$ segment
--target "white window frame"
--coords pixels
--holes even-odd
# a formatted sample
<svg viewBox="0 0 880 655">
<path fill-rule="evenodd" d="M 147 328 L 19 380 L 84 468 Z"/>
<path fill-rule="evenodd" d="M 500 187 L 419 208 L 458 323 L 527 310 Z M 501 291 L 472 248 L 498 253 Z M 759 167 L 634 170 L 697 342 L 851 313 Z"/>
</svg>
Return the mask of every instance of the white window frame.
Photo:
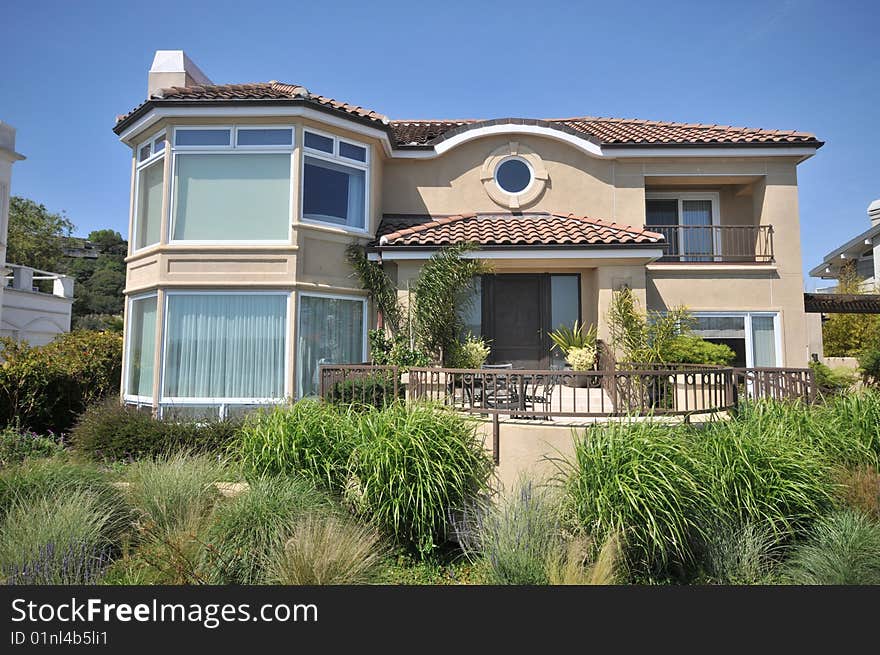
<svg viewBox="0 0 880 655">
<path fill-rule="evenodd" d="M 686 191 L 679 192 L 673 191 L 667 192 L 645 191 L 645 201 L 653 199 L 673 199 L 678 201 L 678 225 L 681 226 L 681 219 L 683 215 L 683 200 L 707 200 L 711 202 L 711 218 L 713 227 L 719 227 L 721 223 L 720 216 L 720 192 L 714 191 Z M 718 262 L 722 260 L 720 230 L 713 230 L 713 248 L 714 256 L 712 260 Z M 684 230 L 678 229 L 678 257 L 687 257 L 684 248 Z M 645 226 L 650 229 L 646 216 Z"/>
<path fill-rule="evenodd" d="M 221 413 L 225 413 L 224 407 L 228 405 L 265 405 L 281 403 L 290 397 L 289 378 L 291 341 L 290 336 L 290 309 L 292 292 L 288 290 L 262 290 L 240 289 L 216 290 L 175 289 L 165 291 L 161 346 L 161 368 L 159 384 L 158 403 L 159 407 L 177 406 L 190 406 L 221 407 Z M 284 346 L 284 365 L 283 378 L 284 390 L 282 396 L 277 398 L 215 397 L 185 397 L 165 396 L 164 388 L 167 366 L 167 350 L 169 307 L 170 298 L 176 295 L 273 295 L 285 297 Z"/>
<path fill-rule="evenodd" d="M 125 377 L 123 381 L 123 399 L 126 403 L 135 404 L 138 406 L 153 405 L 153 395 L 147 396 L 141 396 L 128 393 L 129 375 L 131 368 L 131 345 L 130 341 L 131 335 L 132 307 L 135 302 L 148 299 L 153 297 L 158 298 L 158 291 L 151 291 L 143 293 L 132 295 L 127 298 L 126 317 L 124 332 L 125 337 L 124 342 Z M 155 388 L 156 377 L 160 373 L 154 369 L 153 376 L 153 388 Z M 155 328 L 159 329 L 158 316 Z M 158 309 L 158 299 L 157 301 L 157 311 Z M 154 362 L 155 360 L 155 350 L 154 352 Z"/>
<path fill-rule="evenodd" d="M 295 186 L 293 178 L 296 139 L 294 125 L 240 125 L 246 129 L 293 129 L 292 143 L 288 146 L 236 146 L 238 125 L 212 125 L 206 126 L 194 125 L 174 126 L 171 141 L 172 164 L 169 189 L 171 200 L 169 204 L 168 231 L 168 243 L 172 245 L 257 245 L 286 245 L 292 242 L 293 234 L 293 215 Z M 216 155 L 249 153 L 258 154 L 286 154 L 290 156 L 289 190 L 287 224 L 288 229 L 287 238 L 270 240 L 248 239 L 216 239 L 206 240 L 174 239 L 175 217 L 177 206 L 176 190 L 177 158 L 179 154 L 209 154 Z M 179 130 L 230 130 L 230 145 L 204 146 L 175 146 L 176 135 Z"/>
<path fill-rule="evenodd" d="M 361 360 L 364 362 L 367 356 L 368 340 L 368 325 L 369 321 L 368 310 L 368 297 L 348 294 L 339 294 L 323 292 L 303 291 L 297 292 L 297 316 L 296 331 L 297 335 L 301 334 L 301 328 L 302 304 L 300 300 L 305 297 L 325 298 L 342 300 L 357 301 L 361 302 L 363 307 L 362 318 L 362 341 Z M 297 394 L 300 392 L 297 386 L 300 374 L 300 369 L 301 361 L 300 354 L 297 347 L 294 387 Z"/>
<path fill-rule="evenodd" d="M 164 162 L 165 154 L 169 147 L 164 129 L 154 134 L 148 139 L 138 144 L 135 149 L 135 158 L 136 162 L 133 209 L 132 234 L 130 253 L 135 253 L 162 243 L 162 221 L 163 215 L 161 207 L 159 214 L 160 227 L 158 241 L 138 247 L 137 242 L 137 236 L 141 218 L 140 213 L 141 209 L 140 196 L 141 179 L 143 171 L 148 167 L 161 160 Z M 145 145 L 150 145 L 150 156 L 139 162 L 140 151 Z M 160 140 L 166 142 L 164 147 L 160 152 L 155 152 L 155 143 Z M 163 205 L 166 185 L 163 162 Z"/>
<path fill-rule="evenodd" d="M 498 189 L 503 193 L 512 196 L 520 196 L 528 193 L 535 181 L 535 172 L 533 167 L 529 161 L 523 157 L 518 155 L 508 155 L 500 160 L 495 166 L 493 173 L 493 180 Z M 512 192 L 504 188 L 498 181 L 498 172 L 501 166 L 508 161 L 518 161 L 524 163 L 528 169 L 530 177 L 527 185 L 521 190 L 516 192 Z"/>
<path fill-rule="evenodd" d="M 744 318 L 746 357 L 746 369 L 755 367 L 754 360 L 752 317 L 772 317 L 774 333 L 776 361 L 774 367 L 783 367 L 782 337 L 780 315 L 779 311 L 759 311 L 692 311 L 692 315 L 696 318 L 703 317 L 723 317 Z"/>
<path fill-rule="evenodd" d="M 370 233 L 371 217 L 370 211 L 371 203 L 371 178 L 370 173 L 372 154 L 369 144 L 346 138 L 340 137 L 332 133 L 308 127 L 303 127 L 303 142 L 300 179 L 299 186 L 300 193 L 299 208 L 300 216 L 303 223 L 335 228 L 344 232 L 362 235 Z M 360 170 L 365 171 L 364 214 L 364 228 L 359 228 L 333 221 L 314 218 L 308 218 L 304 215 L 305 173 L 306 157 L 310 157 Z M 305 135 L 306 131 L 333 140 L 332 154 L 305 146 Z M 339 155 L 339 146 L 340 142 L 364 148 L 366 152 L 366 161 L 362 162 Z"/>
</svg>

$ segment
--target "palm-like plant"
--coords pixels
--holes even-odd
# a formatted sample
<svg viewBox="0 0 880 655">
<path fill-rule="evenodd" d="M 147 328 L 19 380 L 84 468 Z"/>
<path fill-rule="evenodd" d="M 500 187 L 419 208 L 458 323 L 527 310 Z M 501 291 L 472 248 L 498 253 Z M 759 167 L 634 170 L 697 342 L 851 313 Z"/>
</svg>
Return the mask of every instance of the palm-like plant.
<svg viewBox="0 0 880 655">
<path fill-rule="evenodd" d="M 576 320 L 571 327 L 563 324 L 556 329 L 548 333 L 548 335 L 552 342 L 551 351 L 556 350 L 565 357 L 571 349 L 578 348 L 594 348 L 596 343 L 597 335 L 597 330 L 595 325 L 588 326 Z"/>
</svg>

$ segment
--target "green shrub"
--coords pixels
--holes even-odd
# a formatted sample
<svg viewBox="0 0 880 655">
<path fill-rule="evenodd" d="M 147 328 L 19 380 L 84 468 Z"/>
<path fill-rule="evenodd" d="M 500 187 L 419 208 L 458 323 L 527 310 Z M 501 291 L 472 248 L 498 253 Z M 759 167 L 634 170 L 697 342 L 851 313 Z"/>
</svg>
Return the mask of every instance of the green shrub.
<svg viewBox="0 0 880 655">
<path fill-rule="evenodd" d="M 219 564 L 210 569 L 214 573 L 212 582 L 216 584 L 258 584 L 265 581 L 264 568 L 268 559 L 281 549 L 299 519 L 309 513 L 332 510 L 332 505 L 328 497 L 316 488 L 312 482 L 302 478 L 281 476 L 252 479 L 248 490 L 229 500 L 221 502 L 216 509 L 204 537 L 207 548 L 205 555 Z"/>
<path fill-rule="evenodd" d="M 246 470 L 258 476 L 300 474 L 330 488 L 339 489 L 344 483 L 346 466 L 355 441 L 356 427 L 351 409 L 311 400 L 302 400 L 290 406 L 279 406 L 259 411 L 248 416 L 229 452 L 242 462 Z"/>
<path fill-rule="evenodd" d="M 880 585 L 880 524 L 873 522 L 863 514 L 850 511 L 841 511 L 830 515 L 817 523 L 808 540 L 795 549 L 787 563 L 785 571 L 785 581 L 794 584 L 823 585 Z"/>
<path fill-rule="evenodd" d="M 849 389 L 856 383 L 858 376 L 856 372 L 845 367 L 837 367 L 833 369 L 821 362 L 811 360 L 808 365 L 814 374 L 814 381 L 817 388 L 822 392 L 826 394 L 838 393 Z"/>
<path fill-rule="evenodd" d="M 870 465 L 876 468 L 880 467 L 880 401 L 880 391 L 871 388 L 832 397 L 826 405 L 815 414 L 814 430 L 815 438 L 820 444 L 824 451 L 832 455 L 835 463 L 847 465 Z"/>
<path fill-rule="evenodd" d="M 663 361 L 673 363 L 684 363 L 708 365 L 717 365 L 728 366 L 735 360 L 735 352 L 728 345 L 712 343 L 694 335 L 678 335 L 664 344 L 662 355 Z"/>
<path fill-rule="evenodd" d="M 751 523 L 741 525 L 719 522 L 707 532 L 705 548 L 703 555 L 703 566 L 710 582 L 717 584 L 755 585 L 768 582 L 778 561 L 779 547 L 775 535 L 769 530 Z"/>
<path fill-rule="evenodd" d="M 430 356 L 426 353 L 411 347 L 409 337 L 405 334 L 400 332 L 391 337 L 387 336 L 384 330 L 369 330 L 369 336 L 370 358 L 373 363 L 379 365 L 392 365 L 400 367 L 404 370 L 409 367 L 424 367 L 430 365 Z"/>
<path fill-rule="evenodd" d="M 62 453 L 64 449 L 63 441 L 53 435 L 45 436 L 37 434 L 25 429 L 16 429 L 12 427 L 0 430 L 0 469 L 25 460 L 31 458 L 49 457 Z"/>
<path fill-rule="evenodd" d="M 698 514 L 708 498 L 696 476 L 698 463 L 679 434 L 665 426 L 647 422 L 614 422 L 588 429 L 576 442 L 573 459 L 558 463 L 565 491 L 564 508 L 567 519 L 577 529 L 585 529 L 594 539 L 604 540 L 612 533 L 620 533 L 626 560 L 635 571 L 662 568 L 673 562 L 681 563 L 691 560 L 693 543 L 702 530 Z"/>
<path fill-rule="evenodd" d="M 397 381 L 397 393 L 395 397 L 395 381 L 392 373 L 379 372 L 366 375 L 362 377 L 355 377 L 334 383 L 327 394 L 326 400 L 332 403 L 346 405 L 382 407 L 404 397 L 404 387 Z"/>
<path fill-rule="evenodd" d="M 375 410 L 358 415 L 358 440 L 349 460 L 345 496 L 357 513 L 404 543 L 414 546 L 422 554 L 429 554 L 446 536 L 449 511 L 462 508 L 486 487 L 492 468 L 474 424 L 458 414 L 428 405 L 414 404 L 395 404 L 381 411 Z"/>
<path fill-rule="evenodd" d="M 93 459 L 115 461 L 158 456 L 180 450 L 195 452 L 219 453 L 225 451 L 241 426 L 241 422 L 234 420 L 205 422 L 162 420 L 155 419 L 149 412 L 119 403 L 117 399 L 110 399 L 89 407 L 79 418 L 71 433 L 71 443 L 77 451 Z"/>
<path fill-rule="evenodd" d="M 65 490 L 64 492 L 18 499 L 13 502 L 0 523 L 0 571 L 8 582 L 16 584 L 92 584 L 108 560 L 113 543 L 113 535 L 118 533 L 120 526 L 115 523 L 119 514 L 98 495 L 85 490 Z"/>
<path fill-rule="evenodd" d="M 561 549 L 562 541 L 558 503 L 554 503 L 546 489 L 539 489 L 523 478 L 512 492 L 496 504 L 480 503 L 466 509 L 461 518 L 455 525 L 458 540 L 465 553 L 473 560 L 484 559 L 488 566 L 488 576 L 490 584 L 516 585 L 544 585 L 549 583 L 548 559 Z"/>
<path fill-rule="evenodd" d="M 334 585 L 362 583 L 369 581 L 381 561 L 383 553 L 379 543 L 379 533 L 373 528 L 358 524 L 351 520 L 331 515 L 318 514 L 307 516 L 294 527 L 292 534 L 283 547 L 268 563 L 268 582 L 286 585 Z"/>
<path fill-rule="evenodd" d="M 865 377 L 866 381 L 875 385 L 880 385 L 880 330 L 877 330 L 871 339 L 859 352 L 857 358 L 861 369 Z"/>
<path fill-rule="evenodd" d="M 490 353 L 490 348 L 484 339 L 470 335 L 463 342 L 455 342 L 448 357 L 449 366 L 453 368 L 470 369 L 479 369 L 486 361 Z"/>
<path fill-rule="evenodd" d="M 120 335 L 103 332 L 77 331 L 63 334 L 47 345 L 32 347 L 4 339 L 0 359 L 6 361 L 0 369 L 0 426 L 13 423 L 40 433 L 50 431 L 56 433 L 68 432 L 76 417 L 95 401 L 119 393 L 122 357 L 122 339 Z"/>
<path fill-rule="evenodd" d="M 597 347 L 597 330 L 596 326 L 592 324 L 588 327 L 576 320 L 572 326 L 562 325 L 547 334 L 552 343 L 551 351 L 557 350 L 563 357 L 568 355 L 569 351 L 576 348 L 592 350 L 595 354 Z"/>
</svg>

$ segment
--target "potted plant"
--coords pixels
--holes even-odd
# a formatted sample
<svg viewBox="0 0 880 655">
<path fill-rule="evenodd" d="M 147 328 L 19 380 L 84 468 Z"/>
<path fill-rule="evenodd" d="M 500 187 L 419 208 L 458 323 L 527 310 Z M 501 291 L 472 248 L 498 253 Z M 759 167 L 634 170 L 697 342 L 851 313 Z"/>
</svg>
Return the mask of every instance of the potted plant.
<svg viewBox="0 0 880 655">
<path fill-rule="evenodd" d="M 594 325 L 587 326 L 576 320 L 572 327 L 563 325 L 548 334 L 552 342 L 551 351 L 555 350 L 562 354 L 570 368 L 575 371 L 583 371 L 594 370 L 597 350 L 597 331 Z M 574 376 L 566 383 L 570 386 L 583 387 L 588 385 L 589 376 Z"/>
</svg>

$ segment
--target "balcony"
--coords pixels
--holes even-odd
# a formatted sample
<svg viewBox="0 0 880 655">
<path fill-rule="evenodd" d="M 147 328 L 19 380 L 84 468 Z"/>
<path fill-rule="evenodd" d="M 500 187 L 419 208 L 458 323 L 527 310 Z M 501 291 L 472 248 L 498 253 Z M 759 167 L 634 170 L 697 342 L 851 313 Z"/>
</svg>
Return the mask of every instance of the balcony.
<svg viewBox="0 0 880 655">
<path fill-rule="evenodd" d="M 663 234 L 665 241 L 663 245 L 664 255 L 659 261 L 664 262 L 697 263 L 774 263 L 773 230 L 772 225 L 646 225 L 645 229 Z"/>
<path fill-rule="evenodd" d="M 17 341 L 26 341 L 32 345 L 43 345 L 52 340 L 56 334 L 70 331 L 74 284 L 73 278 L 60 274 L 7 263 L 0 278 L 0 336 L 10 337 Z M 48 291 L 51 281 L 51 292 Z"/>
</svg>

